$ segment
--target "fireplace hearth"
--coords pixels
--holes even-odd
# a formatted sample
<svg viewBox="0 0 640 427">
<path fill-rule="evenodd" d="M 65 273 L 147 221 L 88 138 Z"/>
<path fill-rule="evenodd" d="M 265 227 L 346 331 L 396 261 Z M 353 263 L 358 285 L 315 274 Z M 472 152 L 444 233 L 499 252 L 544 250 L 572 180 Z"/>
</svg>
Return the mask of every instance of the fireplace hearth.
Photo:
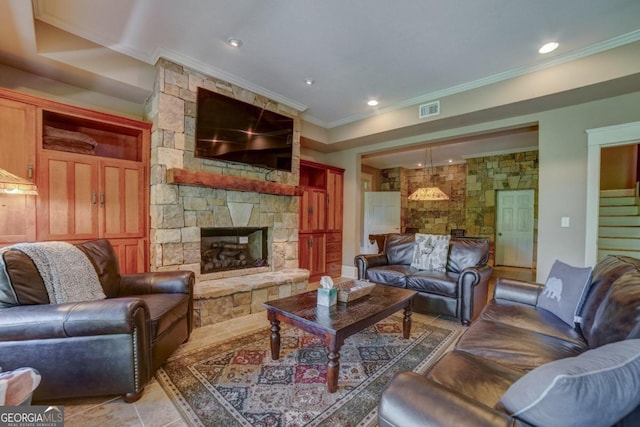
<svg viewBox="0 0 640 427">
<path fill-rule="evenodd" d="M 226 228 L 217 227 L 213 228 L 201 228 L 201 274 L 225 271 L 268 266 L 269 262 L 268 245 L 268 228 L 244 227 L 232 227 Z"/>
</svg>

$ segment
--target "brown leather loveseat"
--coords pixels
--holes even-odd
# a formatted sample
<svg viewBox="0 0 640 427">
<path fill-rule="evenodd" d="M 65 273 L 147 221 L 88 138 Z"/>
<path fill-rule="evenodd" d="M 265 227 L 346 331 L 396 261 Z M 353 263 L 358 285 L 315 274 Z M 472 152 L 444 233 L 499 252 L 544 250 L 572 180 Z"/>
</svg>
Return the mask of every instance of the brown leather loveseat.
<svg viewBox="0 0 640 427">
<path fill-rule="evenodd" d="M 359 255 L 355 257 L 355 264 L 358 270 L 358 279 L 418 291 L 413 303 L 413 309 L 418 312 L 447 315 L 458 318 L 464 324 L 469 324 L 480 312 L 486 303 L 488 295 L 488 282 L 493 270 L 488 264 L 490 244 L 489 240 L 484 238 L 452 238 L 449 244 L 449 249 L 445 272 L 418 270 L 411 266 L 416 245 L 414 233 L 404 234 L 391 233 L 386 235 L 383 252 L 375 255 Z"/>
<path fill-rule="evenodd" d="M 108 240 L 100 239 L 77 244 L 77 248 L 84 252 L 95 269 L 106 299 L 78 302 L 51 304 L 41 275 L 30 257 L 15 249 L 4 250 L 0 260 L 0 365 L 4 371 L 28 366 L 36 369 L 43 377 L 33 396 L 33 401 L 99 395 L 122 394 L 126 402 L 132 402 L 139 399 L 147 382 L 175 349 L 189 338 L 192 328 L 194 274 L 185 271 L 144 273 L 129 275 L 120 275 L 114 251 Z"/>
<path fill-rule="evenodd" d="M 408 372 L 400 372 L 388 384 L 381 397 L 378 414 L 379 427 L 481 426 L 640 426 L 640 259 L 611 255 L 596 264 L 591 279 L 587 284 L 584 303 L 578 306 L 576 323 L 572 326 L 539 305 L 544 285 L 508 279 L 498 279 L 493 297 L 479 317 L 464 333 L 453 350 L 447 353 L 424 375 Z"/>
</svg>

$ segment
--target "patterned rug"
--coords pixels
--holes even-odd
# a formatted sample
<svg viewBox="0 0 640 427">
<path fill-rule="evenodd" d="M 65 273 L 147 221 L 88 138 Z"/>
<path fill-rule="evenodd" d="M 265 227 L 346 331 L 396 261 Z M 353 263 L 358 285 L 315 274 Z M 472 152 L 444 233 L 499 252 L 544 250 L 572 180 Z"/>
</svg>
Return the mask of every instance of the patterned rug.
<svg viewBox="0 0 640 427">
<path fill-rule="evenodd" d="M 454 323 L 428 317 L 428 322 L 414 317 L 410 339 L 406 340 L 402 338 L 402 316 L 394 315 L 347 339 L 340 352 L 340 367 L 337 393 L 329 394 L 326 389 L 326 369 L 327 353 L 320 338 L 282 324 L 280 360 L 271 360 L 268 329 L 211 346 L 194 350 L 171 359 L 157 372 L 156 377 L 190 425 L 219 427 L 234 426 L 288 427 L 317 426 L 368 426 L 376 424 L 376 409 L 382 389 L 396 372 L 408 370 L 423 373 L 460 335 L 462 328 Z"/>
</svg>

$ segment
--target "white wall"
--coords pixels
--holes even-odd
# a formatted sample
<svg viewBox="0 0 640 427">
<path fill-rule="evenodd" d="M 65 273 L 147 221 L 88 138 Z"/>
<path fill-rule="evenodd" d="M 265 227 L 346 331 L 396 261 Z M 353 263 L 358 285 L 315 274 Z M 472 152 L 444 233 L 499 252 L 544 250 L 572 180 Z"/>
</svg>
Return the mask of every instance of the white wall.
<svg viewBox="0 0 640 427">
<path fill-rule="evenodd" d="M 556 259 L 578 266 L 583 265 L 585 250 L 587 148 L 587 129 L 624 123 L 638 120 L 640 116 L 640 91 L 631 94 L 539 113 L 422 135 L 421 140 L 426 141 L 459 136 L 471 133 L 511 127 L 520 124 L 539 123 L 539 147 L 540 153 L 539 176 L 539 219 L 538 226 L 537 281 L 544 282 L 553 263 Z M 358 218 L 362 215 L 360 204 L 360 154 L 415 142 L 415 137 L 408 140 L 389 141 L 364 148 L 356 148 L 326 155 L 327 163 L 345 168 L 343 243 L 343 268 L 353 267 L 353 258 L 357 254 L 360 237 Z M 571 227 L 560 228 L 560 219 L 563 215 L 571 218 Z"/>
</svg>

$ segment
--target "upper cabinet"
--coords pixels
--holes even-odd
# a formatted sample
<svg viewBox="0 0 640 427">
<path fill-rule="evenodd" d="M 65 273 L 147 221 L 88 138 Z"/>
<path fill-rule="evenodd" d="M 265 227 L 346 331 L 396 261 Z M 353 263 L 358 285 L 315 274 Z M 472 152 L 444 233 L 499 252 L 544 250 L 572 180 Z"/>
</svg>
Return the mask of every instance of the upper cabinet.
<svg viewBox="0 0 640 427">
<path fill-rule="evenodd" d="M 39 190 L 38 196 L 23 196 L 25 203 L 13 198 L 8 205 L 5 198 L 0 199 L 0 245 L 11 242 L 32 240 L 45 241 L 50 240 L 79 241 L 97 238 L 108 238 L 116 250 L 122 273 L 142 272 L 148 268 L 148 240 L 150 123 L 62 104 L 11 91 L 0 89 L 0 148 L 11 156 L 2 156 L 0 166 L 18 175 L 34 180 Z M 18 209 L 22 209 L 24 216 L 18 215 Z"/>
<path fill-rule="evenodd" d="M 20 177 L 33 181 L 35 177 L 36 141 L 36 107 L 26 103 L 0 98 L 0 161 L 0 168 Z M 35 220 L 35 197 L 27 195 L 0 194 L 0 235 L 5 242 L 13 242 L 32 241 L 36 239 Z"/>
<path fill-rule="evenodd" d="M 300 198 L 299 255 L 299 267 L 310 270 L 310 280 L 317 280 L 323 275 L 340 276 L 341 272 L 342 250 L 343 194 L 343 180 L 344 170 L 331 166 L 303 160 L 300 163 L 300 186 L 301 194 Z"/>
</svg>

